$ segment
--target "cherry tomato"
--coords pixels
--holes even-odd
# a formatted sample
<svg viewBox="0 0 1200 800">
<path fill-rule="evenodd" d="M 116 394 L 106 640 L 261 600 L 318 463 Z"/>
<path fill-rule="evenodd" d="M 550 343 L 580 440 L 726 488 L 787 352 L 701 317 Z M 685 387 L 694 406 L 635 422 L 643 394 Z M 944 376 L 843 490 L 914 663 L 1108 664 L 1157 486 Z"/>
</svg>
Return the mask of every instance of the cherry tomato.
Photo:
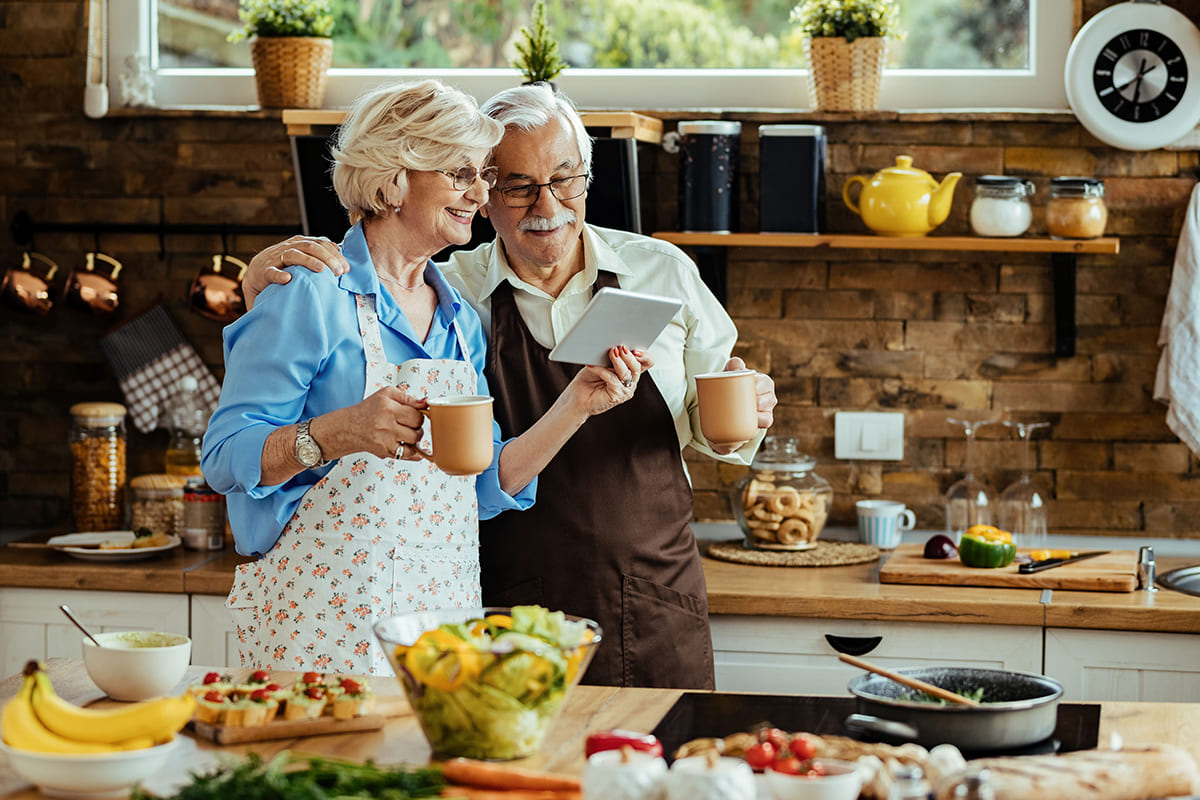
<svg viewBox="0 0 1200 800">
<path fill-rule="evenodd" d="M 250 677 L 250 683 L 266 683 L 270 678 L 269 672 L 262 670 L 255 670 Z"/>
<path fill-rule="evenodd" d="M 214 671 L 206 673 L 202 681 L 203 685 L 207 685 L 220 682 L 221 675 L 217 672 Z"/>
<path fill-rule="evenodd" d="M 759 741 L 763 741 L 770 742 L 775 748 L 777 752 L 784 750 L 788 745 L 791 737 L 784 731 L 778 728 L 770 727 L 772 728 L 764 728 L 759 731 Z"/>
<path fill-rule="evenodd" d="M 813 762 L 808 765 L 807 770 L 803 773 L 803 777 L 810 778 L 817 778 L 824 777 L 826 773 L 820 764 Z"/>
<path fill-rule="evenodd" d="M 339 685 L 344 691 L 350 694 L 356 694 L 362 691 L 361 685 L 356 681 L 350 678 L 342 678 Z"/>
<path fill-rule="evenodd" d="M 277 692 L 281 687 L 277 684 L 272 682 L 267 685 L 265 689 L 270 692 Z"/>
<path fill-rule="evenodd" d="M 816 744 L 811 737 L 805 734 L 798 734 L 790 740 L 789 749 L 792 755 L 801 760 L 806 761 L 812 759 L 816 752 Z"/>
<path fill-rule="evenodd" d="M 324 689 L 319 686 L 311 686 L 306 688 L 304 694 L 308 697 L 314 699 L 319 699 L 323 697 L 324 693 Z"/>
<path fill-rule="evenodd" d="M 263 702 L 267 702 L 270 698 L 269 692 L 265 689 L 257 689 L 250 694 L 250 698 L 252 701 Z"/>
<path fill-rule="evenodd" d="M 777 751 L 776 746 L 769 741 L 763 741 L 753 745 L 746 750 L 744 757 L 747 763 L 756 771 L 762 771 L 768 767 L 775 759 Z"/>
<path fill-rule="evenodd" d="M 773 761 L 768 768 L 777 772 L 792 775 L 799 775 L 802 771 L 802 764 L 801 760 L 793 756 L 784 756 Z"/>
<path fill-rule="evenodd" d="M 301 678 L 301 682 L 307 684 L 315 684 L 320 682 L 320 675 L 315 672 L 305 672 Z"/>
<path fill-rule="evenodd" d="M 594 733 L 587 736 L 585 743 L 585 756 L 590 757 L 593 753 L 610 750 L 617 750 L 627 746 L 636 751 L 646 752 L 656 756 L 663 756 L 663 747 L 658 739 L 651 734 L 619 729 L 612 729 Z"/>
<path fill-rule="evenodd" d="M 214 690 L 209 690 L 204 696 L 204 700 L 210 702 L 219 703 L 224 702 L 225 696 L 218 691 Z"/>
</svg>

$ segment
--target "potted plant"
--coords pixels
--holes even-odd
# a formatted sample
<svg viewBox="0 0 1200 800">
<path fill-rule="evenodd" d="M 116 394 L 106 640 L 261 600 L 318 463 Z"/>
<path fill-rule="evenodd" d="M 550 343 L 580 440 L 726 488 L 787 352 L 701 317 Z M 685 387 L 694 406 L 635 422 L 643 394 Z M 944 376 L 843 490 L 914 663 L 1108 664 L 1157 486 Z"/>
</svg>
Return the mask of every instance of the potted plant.
<svg viewBox="0 0 1200 800">
<path fill-rule="evenodd" d="M 547 22 L 547 14 L 544 0 L 536 0 L 532 13 L 532 30 L 523 26 L 520 31 L 524 40 L 515 43 L 519 56 L 511 64 L 525 76 L 525 83 L 545 82 L 550 83 L 569 65 L 560 57 L 557 41 L 551 36 Z"/>
<path fill-rule="evenodd" d="M 231 33 L 228 38 L 232 43 L 249 37 L 259 103 L 262 108 L 320 108 L 323 102 L 326 74 L 332 60 L 332 33 L 334 22 L 331 0 L 240 0 L 239 14 L 243 27 Z"/>
<path fill-rule="evenodd" d="M 801 0 L 791 11 L 791 20 L 797 24 L 804 37 L 804 51 L 809 67 L 809 95 L 814 108 L 825 110 L 867 110 L 878 108 L 879 90 L 886 54 L 887 38 L 901 38 L 897 0 Z"/>
</svg>

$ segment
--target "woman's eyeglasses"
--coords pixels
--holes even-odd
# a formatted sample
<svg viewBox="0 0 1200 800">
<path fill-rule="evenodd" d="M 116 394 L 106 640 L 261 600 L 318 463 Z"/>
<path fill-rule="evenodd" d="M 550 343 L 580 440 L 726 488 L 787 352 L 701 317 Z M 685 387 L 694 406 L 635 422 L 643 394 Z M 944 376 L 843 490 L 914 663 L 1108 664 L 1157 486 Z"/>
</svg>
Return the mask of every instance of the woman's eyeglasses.
<svg viewBox="0 0 1200 800">
<path fill-rule="evenodd" d="M 465 166 L 455 170 L 444 170 L 440 169 L 434 170 L 451 178 L 454 189 L 460 191 L 464 191 L 470 188 L 475 182 L 477 178 L 482 179 L 490 190 L 495 187 L 498 177 L 498 171 L 496 167 L 489 167 L 479 170 L 469 166 Z"/>
<path fill-rule="evenodd" d="M 507 187 L 499 190 L 504 203 L 508 207 L 517 208 L 530 207 L 537 203 L 542 188 L 547 187 L 552 195 L 559 201 L 565 201 L 579 197 L 586 191 L 589 174 L 583 174 L 556 179 L 542 184 L 525 184 Z"/>
</svg>

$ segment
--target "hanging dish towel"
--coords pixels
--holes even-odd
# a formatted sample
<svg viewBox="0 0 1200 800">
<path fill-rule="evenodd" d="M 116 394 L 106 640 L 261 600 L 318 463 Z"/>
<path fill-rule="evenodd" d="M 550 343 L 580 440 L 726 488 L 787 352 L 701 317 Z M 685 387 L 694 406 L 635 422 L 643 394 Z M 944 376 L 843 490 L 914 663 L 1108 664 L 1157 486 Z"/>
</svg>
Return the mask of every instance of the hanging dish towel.
<svg viewBox="0 0 1200 800">
<path fill-rule="evenodd" d="M 127 402 L 130 417 L 138 431 L 148 433 L 157 427 L 163 403 L 177 390 L 179 380 L 187 374 L 196 378 L 201 396 L 214 409 L 221 389 L 219 383 L 175 325 L 162 305 L 155 306 L 106 334 L 99 343 L 114 371 Z"/>
<path fill-rule="evenodd" d="M 1168 405 L 1167 425 L 1194 453 L 1200 454 L 1200 183 L 1193 190 L 1178 242 L 1171 281 L 1158 341 L 1162 349 L 1155 382 L 1154 398 Z"/>
</svg>

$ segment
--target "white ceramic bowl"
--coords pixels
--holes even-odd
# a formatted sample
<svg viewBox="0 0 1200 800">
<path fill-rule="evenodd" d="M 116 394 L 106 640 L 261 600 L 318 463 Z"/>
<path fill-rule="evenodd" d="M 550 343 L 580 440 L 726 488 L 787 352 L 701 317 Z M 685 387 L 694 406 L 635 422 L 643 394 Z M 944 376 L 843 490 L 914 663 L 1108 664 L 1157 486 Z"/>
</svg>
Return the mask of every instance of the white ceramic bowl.
<svg viewBox="0 0 1200 800">
<path fill-rule="evenodd" d="M 34 784 L 44 795 L 72 800 L 95 800 L 127 797 L 131 788 L 159 770 L 178 743 L 175 738 L 165 744 L 143 749 L 96 754 L 67 755 L 42 753 L 15 749 L 0 742 L 0 751 L 6 755 L 14 771 L 23 778 Z"/>
<path fill-rule="evenodd" d="M 820 764 L 825 771 L 823 776 L 811 777 L 781 773 L 768 768 L 765 773 L 766 782 L 774 800 L 857 800 L 862 786 L 862 776 L 859 767 L 853 762 L 831 759 L 815 759 L 813 763 Z"/>
<path fill-rule="evenodd" d="M 140 631 L 98 633 L 94 636 L 104 647 L 98 647 L 85 637 L 81 640 L 84 664 L 91 679 L 112 699 L 124 701 L 140 701 L 171 693 L 183 678 L 190 660 L 192 640 L 180 634 Z"/>
</svg>

